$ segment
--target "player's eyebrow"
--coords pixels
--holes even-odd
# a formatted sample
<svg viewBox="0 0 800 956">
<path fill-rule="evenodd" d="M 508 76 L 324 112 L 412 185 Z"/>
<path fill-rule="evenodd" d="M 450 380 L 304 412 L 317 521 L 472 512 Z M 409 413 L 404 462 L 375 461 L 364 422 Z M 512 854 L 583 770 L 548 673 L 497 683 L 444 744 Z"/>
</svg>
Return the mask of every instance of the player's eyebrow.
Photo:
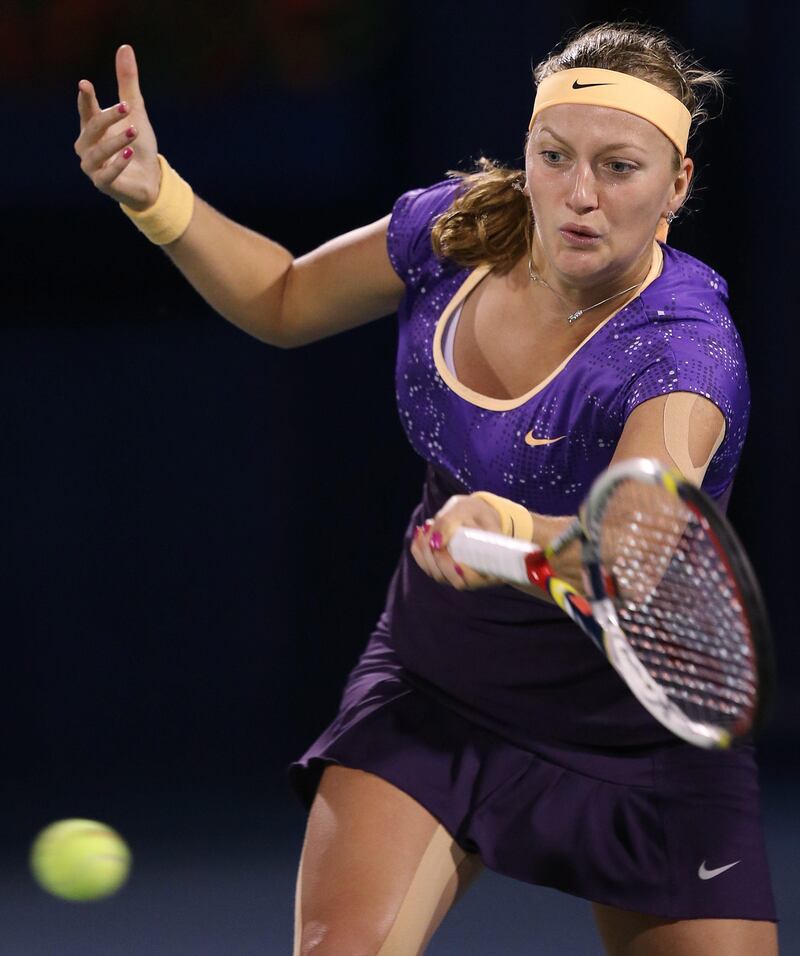
<svg viewBox="0 0 800 956">
<path fill-rule="evenodd" d="M 630 148 L 644 151 L 643 147 L 635 143 L 626 141 L 616 143 L 606 144 L 603 145 L 601 152 L 607 152 L 625 148 Z M 567 146 L 571 144 L 548 126 L 541 126 L 539 133 L 547 133 L 555 139 Z"/>
</svg>

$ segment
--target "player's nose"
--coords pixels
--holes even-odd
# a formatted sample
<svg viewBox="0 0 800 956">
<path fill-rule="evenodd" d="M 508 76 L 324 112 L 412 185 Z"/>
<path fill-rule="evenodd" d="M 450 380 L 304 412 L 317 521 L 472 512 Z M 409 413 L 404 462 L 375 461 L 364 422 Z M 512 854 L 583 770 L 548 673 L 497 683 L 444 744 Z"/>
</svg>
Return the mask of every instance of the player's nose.
<svg viewBox="0 0 800 956">
<path fill-rule="evenodd" d="M 598 193 L 596 176 L 590 163 L 576 163 L 573 169 L 567 200 L 567 206 L 577 214 L 585 214 L 596 208 L 598 204 Z"/>
</svg>

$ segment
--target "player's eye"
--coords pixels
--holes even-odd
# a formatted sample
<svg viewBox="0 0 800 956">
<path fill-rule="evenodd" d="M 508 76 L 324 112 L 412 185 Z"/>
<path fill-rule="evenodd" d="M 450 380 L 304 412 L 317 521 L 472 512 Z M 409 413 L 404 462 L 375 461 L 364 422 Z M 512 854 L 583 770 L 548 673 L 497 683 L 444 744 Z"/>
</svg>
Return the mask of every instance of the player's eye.
<svg viewBox="0 0 800 956">
<path fill-rule="evenodd" d="M 619 161 L 612 161 L 607 164 L 611 171 L 618 174 L 626 174 L 636 169 L 636 166 L 630 163 Z"/>
<path fill-rule="evenodd" d="M 543 150 L 540 154 L 549 165 L 557 165 L 562 158 L 562 154 L 560 152 L 553 150 Z"/>
</svg>

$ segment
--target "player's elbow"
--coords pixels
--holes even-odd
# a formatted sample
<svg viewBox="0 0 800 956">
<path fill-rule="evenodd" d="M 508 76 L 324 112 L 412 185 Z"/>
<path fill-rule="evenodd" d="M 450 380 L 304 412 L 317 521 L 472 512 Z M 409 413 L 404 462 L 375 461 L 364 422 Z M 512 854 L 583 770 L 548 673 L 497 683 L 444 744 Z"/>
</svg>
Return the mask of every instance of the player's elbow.
<svg viewBox="0 0 800 956">
<path fill-rule="evenodd" d="M 295 341 L 289 333 L 292 324 L 287 319 L 287 289 L 292 268 L 291 263 L 281 275 L 247 301 L 240 303 L 239 308 L 241 315 L 225 317 L 247 331 L 261 342 L 282 349 L 292 348 L 301 343 Z"/>
</svg>

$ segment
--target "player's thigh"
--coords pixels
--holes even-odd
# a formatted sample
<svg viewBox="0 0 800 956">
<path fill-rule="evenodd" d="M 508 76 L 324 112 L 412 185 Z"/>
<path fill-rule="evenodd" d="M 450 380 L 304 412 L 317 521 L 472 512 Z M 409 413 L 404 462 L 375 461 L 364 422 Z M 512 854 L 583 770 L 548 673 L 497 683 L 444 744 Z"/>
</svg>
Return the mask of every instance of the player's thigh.
<svg viewBox="0 0 800 956">
<path fill-rule="evenodd" d="M 777 926 L 773 922 L 732 919 L 697 919 L 672 921 L 594 903 L 593 908 L 594 917 L 608 956 L 716 956 L 720 954 L 731 956 L 778 956 Z"/>
<path fill-rule="evenodd" d="M 430 813 L 402 791 L 376 775 L 336 765 L 326 766 L 309 815 L 298 873 L 296 894 L 294 956 L 420 956 L 446 913 L 484 867 L 476 854 L 466 854 Z"/>
</svg>

